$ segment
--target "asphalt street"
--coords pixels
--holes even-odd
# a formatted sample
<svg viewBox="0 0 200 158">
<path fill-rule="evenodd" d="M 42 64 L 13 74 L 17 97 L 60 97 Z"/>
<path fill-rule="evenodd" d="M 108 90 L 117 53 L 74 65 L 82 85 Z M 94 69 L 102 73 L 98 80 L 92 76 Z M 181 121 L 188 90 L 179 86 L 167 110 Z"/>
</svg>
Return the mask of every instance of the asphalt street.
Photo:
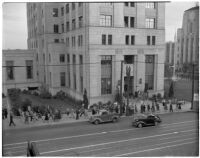
<svg viewBox="0 0 200 158">
<path fill-rule="evenodd" d="M 100 157 L 121 156 L 125 157 L 142 156 L 199 156 L 199 121 L 198 114 L 193 112 L 184 112 L 182 113 L 173 113 L 160 115 L 163 121 L 159 126 L 145 127 L 140 129 L 131 126 L 131 122 L 132 118 L 130 117 L 121 118 L 120 122 L 114 123 L 107 123 L 96 125 L 91 124 L 88 122 L 83 122 L 60 125 L 30 128 L 31 129 L 19 129 L 3 131 L 3 154 L 6 156 L 26 156 L 27 140 L 35 142 L 41 156 L 66 156 L 96 157 L 96 156 Z"/>
</svg>

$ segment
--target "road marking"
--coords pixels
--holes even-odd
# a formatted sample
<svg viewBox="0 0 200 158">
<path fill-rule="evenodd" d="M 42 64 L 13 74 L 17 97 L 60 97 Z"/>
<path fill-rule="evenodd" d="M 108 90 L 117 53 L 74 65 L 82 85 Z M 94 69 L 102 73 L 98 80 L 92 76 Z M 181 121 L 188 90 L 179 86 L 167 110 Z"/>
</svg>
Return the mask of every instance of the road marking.
<svg viewBox="0 0 200 158">
<path fill-rule="evenodd" d="M 114 157 L 118 157 L 123 156 L 124 157 L 128 155 L 140 153 L 145 152 L 156 150 L 164 149 L 165 148 L 169 148 L 177 146 L 182 146 L 183 145 L 195 143 L 197 141 L 193 141 L 185 143 L 184 143 L 173 145 L 162 147 L 150 149 L 138 151 L 124 154 L 112 156 Z"/>
<path fill-rule="evenodd" d="M 41 155 L 49 153 L 53 153 L 57 152 L 66 151 L 77 149 L 86 148 L 98 146 L 111 144 L 124 142 L 136 140 L 140 140 L 148 138 L 152 138 L 162 136 L 171 135 L 175 133 L 173 131 L 172 133 L 168 133 L 157 135 L 155 135 L 144 137 L 135 138 L 123 140 L 110 142 L 103 143 L 91 145 L 76 147 L 64 149 L 55 150 L 51 151 L 42 152 L 40 153 Z M 188 130 L 184 131 L 181 132 L 184 132 L 195 131 L 193 130 Z"/>
<path fill-rule="evenodd" d="M 140 129 L 126 128 L 128 129 L 120 130 L 106 131 L 98 133 L 93 133 L 80 135 L 70 136 L 64 137 L 52 138 L 48 139 L 34 140 L 30 140 L 33 142 L 37 142 L 35 143 L 40 142 L 51 141 L 63 139 L 76 138 L 88 136 L 97 135 L 105 134 L 110 133 L 121 132 L 133 130 L 138 130 Z M 167 125 L 182 124 L 190 122 L 194 122 L 198 120 L 190 120 L 192 121 L 177 122 L 179 123 L 165 124 L 161 125 L 162 127 Z M 27 144 L 27 142 L 18 142 L 20 143 L 16 143 L 6 144 L 2 146 L 4 147 L 10 146 L 14 145 Z"/>
</svg>

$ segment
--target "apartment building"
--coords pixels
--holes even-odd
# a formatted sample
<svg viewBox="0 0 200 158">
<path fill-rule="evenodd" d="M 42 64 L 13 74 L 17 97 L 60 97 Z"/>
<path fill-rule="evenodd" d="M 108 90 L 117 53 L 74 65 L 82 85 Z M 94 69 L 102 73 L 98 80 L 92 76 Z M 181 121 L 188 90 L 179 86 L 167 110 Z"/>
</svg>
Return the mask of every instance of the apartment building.
<svg viewBox="0 0 200 158">
<path fill-rule="evenodd" d="M 38 82 L 36 72 L 36 68 L 35 51 L 33 50 L 27 50 L 17 49 L 15 50 L 3 50 L 2 59 L 2 66 L 3 64 L 2 71 L 2 80 L 3 82 L 2 87 L 2 91 L 6 96 L 7 94 L 7 90 L 13 88 L 18 88 L 22 90 L 24 89 L 29 90 L 31 90 L 38 89 L 40 85 Z"/>
<path fill-rule="evenodd" d="M 177 38 L 175 42 L 175 64 L 177 69 L 181 69 L 185 63 L 186 64 L 199 63 L 199 6 L 195 6 L 185 11 L 183 17 L 182 28 L 179 28 L 177 31 Z"/>
<path fill-rule="evenodd" d="M 28 49 L 37 49 L 37 65 L 38 69 L 37 76 L 39 81 L 54 95 L 61 90 L 78 99 L 82 99 L 84 89 L 86 89 L 88 97 L 90 103 L 113 101 L 116 93 L 116 87 L 119 86 L 121 70 L 121 61 L 123 61 L 123 74 L 122 78 L 123 92 L 127 92 L 127 87 L 129 84 L 129 93 L 133 94 L 137 91 L 144 91 L 145 88 L 148 89 L 149 95 L 160 93 L 164 94 L 164 70 L 165 48 L 165 4 L 161 2 L 138 3 L 134 2 L 114 3 L 84 3 L 80 2 L 76 3 L 27 3 L 28 35 Z M 131 68 L 130 77 L 130 82 L 128 83 L 126 72 L 127 65 Z"/>
</svg>

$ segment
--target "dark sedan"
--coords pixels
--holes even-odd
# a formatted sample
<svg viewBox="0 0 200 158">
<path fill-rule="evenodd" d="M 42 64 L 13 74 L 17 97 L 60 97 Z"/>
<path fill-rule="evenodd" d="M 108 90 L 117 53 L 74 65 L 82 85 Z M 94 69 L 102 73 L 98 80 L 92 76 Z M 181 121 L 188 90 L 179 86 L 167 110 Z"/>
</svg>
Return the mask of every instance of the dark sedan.
<svg viewBox="0 0 200 158">
<path fill-rule="evenodd" d="M 141 128 L 145 126 L 151 126 L 155 125 L 153 126 L 159 125 L 157 124 L 162 122 L 162 121 L 160 117 L 158 115 L 150 114 L 148 115 L 143 114 L 139 115 L 135 117 L 134 118 L 133 122 L 132 123 L 133 126 Z"/>
</svg>

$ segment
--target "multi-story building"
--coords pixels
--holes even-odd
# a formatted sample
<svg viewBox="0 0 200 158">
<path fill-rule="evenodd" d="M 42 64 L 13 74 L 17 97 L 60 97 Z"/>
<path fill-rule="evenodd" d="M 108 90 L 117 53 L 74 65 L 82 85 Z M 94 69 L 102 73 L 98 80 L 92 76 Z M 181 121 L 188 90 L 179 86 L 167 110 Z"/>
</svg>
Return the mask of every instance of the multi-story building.
<svg viewBox="0 0 200 158">
<path fill-rule="evenodd" d="M 175 46 L 174 42 L 168 42 L 166 43 L 165 54 L 165 64 L 172 65 L 174 65 L 174 57 L 175 53 L 174 55 L 175 48 L 174 50 Z"/>
<path fill-rule="evenodd" d="M 28 90 L 32 90 L 37 89 L 40 85 L 38 82 L 36 72 L 36 68 L 35 51 L 33 50 L 24 50 L 19 49 L 15 50 L 3 50 L 2 61 L 3 68 L 2 69 L 2 78 L 3 82 L 2 87 L 3 92 L 6 96 L 7 92 L 7 90 L 13 88 L 18 88 L 22 90 L 24 89 Z"/>
<path fill-rule="evenodd" d="M 82 99 L 83 91 L 86 88 L 90 103 L 101 101 L 105 102 L 109 100 L 113 100 L 116 92 L 116 88 L 119 84 L 120 80 L 121 61 L 124 61 L 123 68 L 123 74 L 122 78 L 123 92 L 127 90 L 129 84 L 129 92 L 134 94 L 135 91 L 144 91 L 146 86 L 150 95 L 159 93 L 164 94 L 164 69 L 165 47 L 165 4 L 161 2 L 138 3 L 134 2 L 114 3 L 80 3 L 27 3 L 28 34 L 28 49 L 37 49 L 38 78 L 53 95 L 61 90 L 78 99 Z M 126 66 L 131 66 L 130 79 L 130 83 L 128 83 L 126 73 Z"/>
<path fill-rule="evenodd" d="M 178 69 L 182 68 L 184 64 L 188 64 L 197 63 L 199 62 L 199 6 L 196 6 L 185 11 L 183 17 L 182 28 L 179 28 L 177 31 L 177 35 L 175 45 L 175 64 Z"/>
</svg>

